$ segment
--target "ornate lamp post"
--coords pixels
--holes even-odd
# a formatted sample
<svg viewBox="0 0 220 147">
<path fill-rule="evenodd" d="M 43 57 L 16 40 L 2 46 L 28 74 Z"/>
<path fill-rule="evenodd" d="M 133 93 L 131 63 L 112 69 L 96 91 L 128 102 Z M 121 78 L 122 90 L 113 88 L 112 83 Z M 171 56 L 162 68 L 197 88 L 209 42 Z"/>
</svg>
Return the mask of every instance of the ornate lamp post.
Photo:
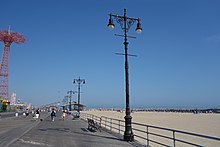
<svg viewBox="0 0 220 147">
<path fill-rule="evenodd" d="M 136 32 L 141 34 L 142 30 L 140 22 L 140 18 L 135 18 L 127 17 L 126 14 L 126 9 L 124 9 L 124 15 L 122 16 L 111 14 L 109 14 L 110 18 L 109 17 L 109 22 L 108 26 L 111 30 L 112 29 L 115 27 L 112 17 L 119 23 L 124 33 L 124 35 L 118 35 L 124 37 L 124 42 L 125 54 L 122 55 L 125 55 L 125 74 L 126 92 L 126 116 L 124 117 L 125 119 L 125 125 L 124 140 L 127 141 L 132 141 L 134 140 L 134 136 L 132 130 L 132 125 L 131 127 L 132 122 L 132 118 L 130 114 L 131 112 L 130 113 L 129 95 L 129 78 L 128 61 L 128 43 L 127 38 L 130 36 L 127 36 L 127 34 L 131 26 L 136 22 L 137 22 L 137 25 Z"/>
<path fill-rule="evenodd" d="M 71 90 L 66 92 L 68 93 L 66 94 L 70 94 L 69 97 L 70 98 L 69 105 L 69 111 L 73 110 L 72 109 L 71 102 L 72 94 L 75 94 L 75 92 Z"/>
<path fill-rule="evenodd" d="M 80 102 L 80 86 L 81 84 L 85 84 L 85 79 L 80 79 L 80 76 L 78 79 L 74 79 L 73 84 L 77 83 L 78 85 L 78 93 L 77 91 L 78 95 L 78 112 L 80 112 L 79 108 Z"/>
</svg>

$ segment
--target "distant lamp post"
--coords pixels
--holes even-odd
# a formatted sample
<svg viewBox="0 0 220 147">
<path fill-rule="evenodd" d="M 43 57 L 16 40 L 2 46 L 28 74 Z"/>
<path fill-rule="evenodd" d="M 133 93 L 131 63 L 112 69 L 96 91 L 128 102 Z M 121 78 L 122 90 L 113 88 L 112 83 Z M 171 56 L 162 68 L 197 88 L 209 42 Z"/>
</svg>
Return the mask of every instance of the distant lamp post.
<svg viewBox="0 0 220 147">
<path fill-rule="evenodd" d="M 73 84 L 76 84 L 77 82 L 78 86 L 78 92 L 77 90 L 78 96 L 78 112 L 80 112 L 79 106 L 80 104 L 80 86 L 81 84 L 85 84 L 85 79 L 80 79 L 80 76 L 78 79 L 74 79 Z"/>
<path fill-rule="evenodd" d="M 68 102 L 69 96 L 67 95 L 65 96 L 64 97 L 64 101 L 65 105 L 69 103 Z M 66 108 L 65 107 L 65 109 L 66 109 Z"/>
<path fill-rule="evenodd" d="M 70 94 L 68 97 L 70 98 L 69 105 L 69 111 L 72 111 L 71 101 L 72 97 L 72 94 L 75 94 L 75 92 L 71 90 L 66 92 L 68 93 L 66 94 Z"/>
<path fill-rule="evenodd" d="M 142 30 L 140 22 L 140 18 L 135 18 L 127 17 L 126 14 L 126 9 L 124 9 L 124 15 L 122 16 L 110 14 L 108 15 L 110 16 L 108 25 L 107 26 L 111 29 L 113 29 L 115 27 L 112 18 L 113 16 L 117 23 L 119 23 L 124 33 L 124 35 L 117 35 L 119 36 L 123 36 L 124 38 L 124 42 L 125 54 L 123 54 L 125 57 L 125 74 L 126 92 L 126 116 L 124 117 L 125 119 L 125 125 L 124 140 L 127 141 L 132 141 L 134 140 L 134 136 L 132 130 L 132 118 L 130 114 L 131 112 L 130 113 L 129 95 L 129 78 L 128 61 L 128 43 L 127 38 L 132 36 L 127 36 L 127 34 L 131 26 L 137 21 L 137 25 L 136 32 L 141 34 Z M 132 38 L 134 38 L 133 36 Z"/>
</svg>

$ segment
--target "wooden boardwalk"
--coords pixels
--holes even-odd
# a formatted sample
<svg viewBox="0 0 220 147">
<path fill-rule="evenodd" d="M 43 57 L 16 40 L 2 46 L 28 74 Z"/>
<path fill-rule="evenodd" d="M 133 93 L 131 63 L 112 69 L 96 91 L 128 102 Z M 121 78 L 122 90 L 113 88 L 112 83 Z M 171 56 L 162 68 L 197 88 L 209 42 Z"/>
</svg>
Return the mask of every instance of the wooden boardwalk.
<svg viewBox="0 0 220 147">
<path fill-rule="evenodd" d="M 14 119 L 10 119 L 0 120 L 0 147 L 8 147 L 6 146 L 14 147 L 38 147 L 42 146 L 47 147 L 102 147 L 124 147 L 141 146 L 136 143 L 132 143 L 126 142 L 114 135 L 110 133 L 104 131 L 100 132 L 92 132 L 87 129 L 88 126 L 86 122 L 80 119 L 72 120 L 69 116 L 64 122 L 61 118 L 61 114 L 60 116 L 59 113 L 54 122 L 51 121 L 48 113 L 40 114 L 44 121 L 33 121 L 30 115 L 26 118 L 22 116 Z"/>
</svg>

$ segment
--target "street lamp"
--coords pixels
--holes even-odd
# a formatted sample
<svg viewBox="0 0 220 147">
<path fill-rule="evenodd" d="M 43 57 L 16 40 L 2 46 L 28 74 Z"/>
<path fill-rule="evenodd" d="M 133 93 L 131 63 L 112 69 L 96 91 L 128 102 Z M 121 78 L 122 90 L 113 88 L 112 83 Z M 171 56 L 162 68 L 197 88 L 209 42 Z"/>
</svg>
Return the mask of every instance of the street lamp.
<svg viewBox="0 0 220 147">
<path fill-rule="evenodd" d="M 126 14 L 126 9 L 124 9 L 124 15 L 122 16 L 111 14 L 109 14 L 110 18 L 109 19 L 109 23 L 107 26 L 111 29 L 115 28 L 114 27 L 114 25 L 112 17 L 116 20 L 117 23 L 119 23 L 124 33 L 124 35 L 118 35 L 124 37 L 124 42 L 125 54 L 122 55 L 125 55 L 125 74 L 126 92 L 126 116 L 124 117 L 125 119 L 125 125 L 124 140 L 127 141 L 132 141 L 134 140 L 134 136 L 132 130 L 132 118 L 130 114 L 131 112 L 130 113 L 129 95 L 129 78 L 128 61 L 128 43 L 127 38 L 130 36 L 127 36 L 127 34 L 131 26 L 137 21 L 137 25 L 136 32 L 141 34 L 142 30 L 140 22 L 140 18 L 135 18 L 127 17 Z"/>
<path fill-rule="evenodd" d="M 68 102 L 69 96 L 67 95 L 65 96 L 64 97 L 64 101 L 65 105 L 69 103 Z M 66 109 L 66 108 L 65 107 L 65 109 Z"/>
<path fill-rule="evenodd" d="M 78 114 L 80 112 L 79 108 L 80 102 L 80 86 L 81 84 L 85 84 L 85 79 L 80 79 L 80 76 L 78 79 L 74 79 L 73 84 L 77 83 L 78 85 L 78 93 L 77 91 L 78 95 Z"/>
<path fill-rule="evenodd" d="M 75 94 L 75 92 L 71 90 L 66 92 L 68 93 L 66 94 L 70 94 L 69 99 L 70 97 L 69 107 L 69 111 L 71 111 L 72 110 L 71 103 L 72 94 Z"/>
</svg>

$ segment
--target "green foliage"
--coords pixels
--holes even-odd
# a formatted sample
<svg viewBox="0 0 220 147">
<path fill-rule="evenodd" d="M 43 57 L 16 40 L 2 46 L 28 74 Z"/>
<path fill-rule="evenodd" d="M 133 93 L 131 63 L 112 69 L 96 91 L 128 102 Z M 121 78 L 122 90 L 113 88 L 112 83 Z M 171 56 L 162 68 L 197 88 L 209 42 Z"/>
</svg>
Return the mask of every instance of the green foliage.
<svg viewBox="0 0 220 147">
<path fill-rule="evenodd" d="M 3 104 L 2 105 L 1 111 L 4 111 L 2 112 L 7 111 L 7 105 Z"/>
</svg>

